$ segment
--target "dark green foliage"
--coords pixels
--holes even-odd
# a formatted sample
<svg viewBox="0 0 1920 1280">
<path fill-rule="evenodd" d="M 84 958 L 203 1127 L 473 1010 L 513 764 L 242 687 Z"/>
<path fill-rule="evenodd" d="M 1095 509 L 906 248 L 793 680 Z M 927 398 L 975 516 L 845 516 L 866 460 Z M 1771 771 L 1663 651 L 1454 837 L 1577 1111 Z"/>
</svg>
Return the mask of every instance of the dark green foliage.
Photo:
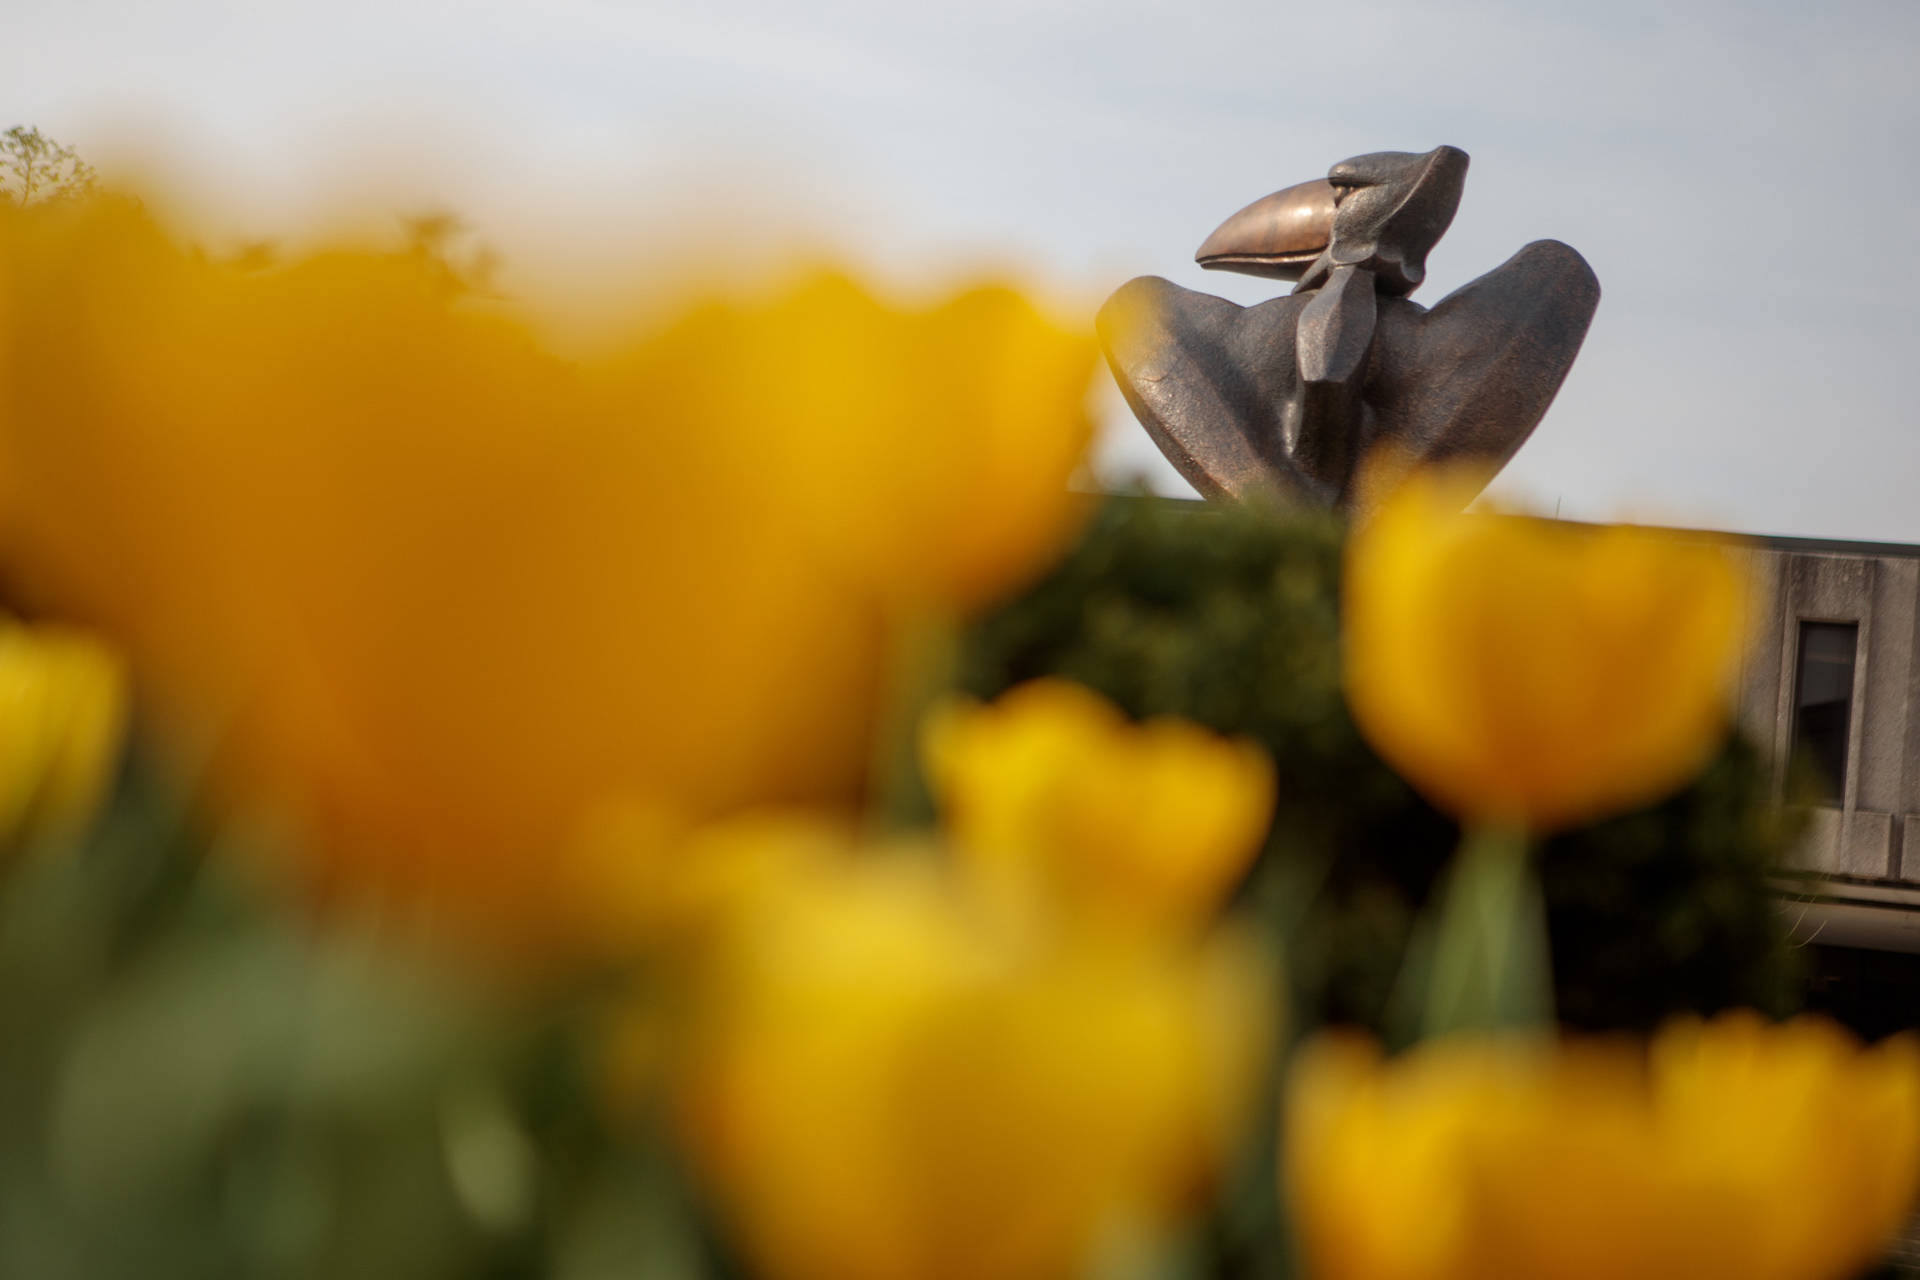
<svg viewBox="0 0 1920 1280">
<path fill-rule="evenodd" d="M 627 1143 L 607 1123 L 584 1051 L 594 992 L 517 1008 L 456 973 L 338 920 L 321 930 L 241 873 L 251 849 L 210 853 L 172 788 L 134 769 L 97 834 L 81 848 L 37 851 L 0 876 L 0 1277 L 58 1280 L 333 1280 L 488 1280 L 706 1274 L 684 1191 L 662 1144 Z"/>
<path fill-rule="evenodd" d="M 1274 831 L 1248 893 L 1286 938 L 1300 1025 L 1339 1020 L 1381 1028 L 1410 932 L 1460 835 L 1452 822 L 1431 808 L 1371 753 L 1347 714 L 1339 676 L 1339 582 L 1343 528 L 1330 516 L 1120 497 L 1106 504 L 1078 548 L 1051 576 L 974 627 L 962 647 L 960 683 L 981 697 L 1043 674 L 1065 675 L 1100 690 L 1136 717 L 1175 713 L 1261 742 L 1274 757 L 1280 786 Z M 1692 788 L 1661 805 L 1555 838 L 1541 851 L 1539 864 L 1554 951 L 1556 1004 L 1564 1021 L 1592 1028 L 1644 1028 L 1670 1012 L 1753 1004 L 1778 1011 L 1793 1002 L 1793 966 L 1768 880 L 1786 835 L 1767 800 L 1768 776 L 1751 748 L 1736 740 Z"/>
<path fill-rule="evenodd" d="M 1796 1007 L 1803 979 L 1798 955 L 1787 946 L 1770 874 L 1792 835 L 1792 820 L 1770 801 L 1769 773 L 1752 744 L 1737 736 L 1694 785 L 1659 806 L 1553 838 L 1541 850 L 1540 865 L 1555 955 L 1559 1015 L 1563 1021 L 1590 1028 L 1649 1028 L 1667 1014 L 1748 1005 L 1781 1015 Z"/>
</svg>

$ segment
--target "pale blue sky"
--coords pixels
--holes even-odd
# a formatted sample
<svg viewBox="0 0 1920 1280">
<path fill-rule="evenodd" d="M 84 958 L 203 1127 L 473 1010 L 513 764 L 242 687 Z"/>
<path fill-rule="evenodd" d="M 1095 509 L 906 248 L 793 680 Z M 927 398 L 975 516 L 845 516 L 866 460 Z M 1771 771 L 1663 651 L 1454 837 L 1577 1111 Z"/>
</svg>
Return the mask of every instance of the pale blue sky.
<svg viewBox="0 0 1920 1280">
<path fill-rule="evenodd" d="M 743 202 L 730 232 L 756 251 L 811 229 L 867 255 L 879 272 L 936 277 L 986 263 L 1019 271 L 1086 309 L 1131 274 L 1154 273 L 1251 302 L 1271 287 L 1194 269 L 1191 251 L 1216 222 L 1250 200 L 1359 151 L 1460 145 L 1474 157 L 1465 199 L 1418 298 L 1430 303 L 1537 237 L 1566 239 L 1592 261 L 1606 292 L 1586 349 L 1553 409 L 1497 489 L 1579 517 L 1627 516 L 1761 532 L 1920 541 L 1920 413 L 1908 374 L 1920 371 L 1920 312 L 1907 257 L 1920 212 L 1920 4 L 1621 3 L 1570 6 L 1370 0 L 1324 5 L 983 0 L 934 7 L 905 0 L 726 0 L 704 3 L 183 0 L 14 0 L 0 112 L 104 155 L 132 140 L 161 147 L 256 230 L 371 164 L 396 201 L 459 207 L 514 260 L 539 262 L 529 228 L 564 228 L 576 245 L 639 236 L 663 204 L 683 211 L 714 195 Z M 1110 473 L 1145 467 L 1177 487 L 1115 397 L 1102 459 Z"/>
</svg>

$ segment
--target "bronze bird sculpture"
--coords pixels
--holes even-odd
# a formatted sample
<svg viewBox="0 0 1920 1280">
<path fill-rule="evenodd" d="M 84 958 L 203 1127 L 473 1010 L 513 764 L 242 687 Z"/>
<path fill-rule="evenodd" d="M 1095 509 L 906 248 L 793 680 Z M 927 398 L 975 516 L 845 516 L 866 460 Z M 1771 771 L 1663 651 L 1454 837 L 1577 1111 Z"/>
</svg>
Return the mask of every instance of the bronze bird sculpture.
<svg viewBox="0 0 1920 1280">
<path fill-rule="evenodd" d="M 1263 490 L 1325 506 L 1348 508 L 1356 502 L 1356 463 L 1371 449 L 1389 441 L 1412 460 L 1477 459 L 1491 475 L 1517 451 L 1545 413 L 1577 355 L 1600 297 L 1598 281 L 1580 254 L 1558 241 L 1534 241 L 1503 264 L 1427 308 L 1406 298 L 1424 280 L 1427 255 L 1449 226 L 1460 201 L 1468 163 L 1466 152 L 1446 145 L 1424 154 L 1381 151 L 1334 164 L 1327 177 L 1270 194 L 1228 218 L 1202 245 L 1195 259 L 1203 266 L 1298 282 L 1292 293 L 1248 308 L 1150 276 L 1129 281 L 1106 302 L 1097 322 L 1110 367 L 1136 416 L 1174 466 L 1205 496 L 1231 499 Z"/>
</svg>

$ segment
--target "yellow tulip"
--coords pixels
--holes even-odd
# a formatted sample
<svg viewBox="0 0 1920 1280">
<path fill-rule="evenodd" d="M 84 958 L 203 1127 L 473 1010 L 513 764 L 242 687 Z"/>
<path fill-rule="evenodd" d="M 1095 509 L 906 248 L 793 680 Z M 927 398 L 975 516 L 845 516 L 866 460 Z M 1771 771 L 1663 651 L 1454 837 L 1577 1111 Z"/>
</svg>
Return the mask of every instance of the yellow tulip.
<svg viewBox="0 0 1920 1280">
<path fill-rule="evenodd" d="M 1723 1227 L 1748 1239 L 1750 1261 L 1744 1274 L 1752 1277 L 1851 1276 L 1875 1260 L 1912 1209 L 1920 1184 L 1920 1040 L 1904 1035 L 1863 1054 L 1851 1035 L 1828 1022 L 1807 1018 L 1776 1028 L 1750 1016 L 1678 1024 L 1655 1043 L 1653 1067 L 1658 1102 L 1691 1183 L 1734 1186 L 1738 1202 L 1760 1209 Z M 1781 1194 L 1778 1178 L 1794 1177 L 1793 1194 Z"/>
<path fill-rule="evenodd" d="M 1679 1022 L 1659 1033 L 1646 1056 L 1622 1042 L 1455 1038 L 1429 1042 L 1392 1063 L 1357 1037 L 1326 1036 L 1304 1048 L 1288 1083 L 1285 1165 L 1292 1210 L 1313 1280 L 1681 1280 L 1844 1280 L 1872 1262 L 1907 1216 L 1920 1185 L 1920 1041 L 1906 1036 L 1867 1050 L 1830 1024 L 1808 1018 L 1773 1027 L 1748 1014 Z"/>
<path fill-rule="evenodd" d="M 404 254 L 320 251 L 259 272 L 188 253 L 131 206 L 106 203 L 76 212 L 0 216 L 0 566 L 40 607 L 98 623 L 125 646 L 166 723 L 218 734 L 228 789 L 287 807 L 315 838 L 322 873 L 432 904 L 439 916 L 506 938 L 565 933 L 564 849 L 607 806 L 659 807 L 694 822 L 748 805 L 847 800 L 861 787 L 889 623 L 905 601 L 960 607 L 1036 569 L 1075 506 L 1064 481 L 1087 431 L 1083 400 L 1092 349 L 1001 289 L 970 293 L 924 314 L 882 306 L 835 278 L 759 301 L 708 301 L 593 360 L 563 360 L 534 328 L 504 309 L 446 297 Z"/>
<path fill-rule="evenodd" d="M 30 626 L 0 622 L 0 857 L 34 843 L 70 837 L 96 813 L 119 760 L 127 710 L 125 679 L 119 660 L 94 638 L 56 626 Z"/>
<path fill-rule="evenodd" d="M 1044 1280 L 1076 1274 L 1110 1242 L 1149 1233 L 1185 1208 L 1208 1168 L 1220 1162 L 1222 1132 L 1243 1133 L 1253 1063 L 1263 1048 L 1270 1002 L 1233 949 L 1185 953 L 1081 945 L 1031 950 L 998 931 L 922 862 L 901 856 L 837 869 L 761 900 L 738 920 L 681 1070 L 684 1129 L 700 1166 L 759 1273 L 778 1278 L 853 1280 Z"/>
<path fill-rule="evenodd" d="M 1252 741 L 1224 738 L 1190 722 L 1167 717 L 1136 725 L 1094 692 L 1068 681 L 1048 679 L 1015 688 L 989 706 L 959 700 L 934 709 L 923 728 L 927 774 L 960 854 L 1002 895 L 1040 894 L 1068 910 L 1106 918 L 1189 926 L 1216 910 L 1248 870 L 1266 833 L 1274 802 L 1274 768 L 1262 749 Z"/>
<path fill-rule="evenodd" d="M 1730 725 L 1729 690 L 1744 633 L 1742 578 L 1725 551 L 1632 527 L 1585 527 L 1517 517 L 1461 514 L 1476 485 L 1443 472 L 1414 474 L 1350 537 L 1344 587 L 1345 676 L 1350 706 L 1359 727 L 1382 757 L 1436 804 L 1466 821 L 1549 830 L 1654 801 L 1688 781 L 1723 741 Z"/>
<path fill-rule="evenodd" d="M 909 319 L 883 306 L 846 276 L 825 273 L 776 302 L 742 339 L 753 355 L 739 388 L 748 414 L 774 404 L 808 429 L 769 433 L 767 465 L 787 478 L 803 526 L 823 538 L 829 557 L 856 574 L 888 583 L 913 606 L 970 609 L 1004 594 L 1044 564 L 1088 511 L 1088 499 L 1067 489 L 1092 433 L 1084 407 L 1092 349 L 1089 335 L 1065 331 L 1041 316 L 1027 300 L 1006 287 L 979 286 Z M 839 337 L 830 344 L 793 339 L 824 330 Z"/>
<path fill-rule="evenodd" d="M 850 857 L 855 846 L 853 818 L 829 812 L 752 810 L 697 826 L 658 808 L 613 806 L 596 814 L 569 855 L 578 906 L 572 917 L 593 948 L 614 961 L 651 953 L 657 961 L 693 960 L 757 897 L 783 889 L 791 880 Z"/>
</svg>

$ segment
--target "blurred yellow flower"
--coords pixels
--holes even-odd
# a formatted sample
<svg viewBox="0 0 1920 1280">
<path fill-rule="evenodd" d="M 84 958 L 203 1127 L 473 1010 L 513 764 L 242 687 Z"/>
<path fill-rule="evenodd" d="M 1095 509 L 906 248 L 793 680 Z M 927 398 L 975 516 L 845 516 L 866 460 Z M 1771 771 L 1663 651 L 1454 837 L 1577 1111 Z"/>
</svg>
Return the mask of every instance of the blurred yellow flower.
<svg viewBox="0 0 1920 1280">
<path fill-rule="evenodd" d="M 1583 527 L 1527 518 L 1461 514 L 1478 485 L 1440 471 L 1407 478 L 1350 537 L 1344 586 L 1345 676 L 1353 717 L 1380 755 L 1435 803 L 1465 820 L 1549 830 L 1655 800 L 1689 780 L 1723 740 L 1730 725 L 1729 690 L 1744 632 L 1744 594 L 1738 570 L 1721 549 L 1629 527 Z"/>
<path fill-rule="evenodd" d="M 1920 1040 L 1905 1036 L 1866 1050 L 1830 1023 L 1808 1018 L 1777 1026 L 1739 1014 L 1669 1025 L 1643 1057 L 1625 1042 L 1458 1038 L 1429 1042 L 1391 1063 L 1358 1037 L 1324 1036 L 1303 1049 L 1290 1076 L 1285 1112 L 1285 1173 L 1293 1215 L 1313 1280 L 1778 1280 L 1844 1280 L 1873 1261 L 1905 1218 L 1920 1187 Z"/>
<path fill-rule="evenodd" d="M 855 824 L 851 815 L 810 811 L 750 810 L 697 826 L 658 808 L 615 805 L 595 814 L 570 854 L 579 906 L 573 916 L 587 941 L 607 958 L 622 959 L 653 953 L 656 959 L 691 959 L 725 930 L 731 920 L 761 895 L 781 890 L 794 878 L 847 859 L 855 848 Z"/>
<path fill-rule="evenodd" d="M 1068 681 L 1048 678 L 1017 687 L 988 706 L 961 699 L 934 708 L 923 727 L 923 753 L 930 782 L 958 851 L 996 893 L 1020 895 L 1038 893 L 1056 906 L 1111 919 L 1190 926 L 1218 908 L 1248 870 L 1266 833 L 1274 803 L 1273 764 L 1252 741 L 1223 738 L 1194 723 L 1166 717 L 1136 725 L 1096 693 Z"/>
<path fill-rule="evenodd" d="M 36 842 L 73 836 L 95 814 L 119 761 L 127 711 L 125 677 L 119 660 L 94 638 L 59 627 L 0 622 L 0 859 Z"/>
<path fill-rule="evenodd" d="M 777 301 L 737 339 L 752 356 L 738 386 L 747 415 L 780 404 L 787 419 L 806 428 L 767 433 L 767 463 L 792 484 L 802 526 L 825 538 L 827 552 L 850 571 L 885 582 L 911 605 L 969 609 L 998 597 L 1035 572 L 1075 529 L 1089 502 L 1067 488 L 1092 433 L 1084 408 L 1092 351 L 1089 335 L 1059 329 L 1010 288 L 981 286 L 910 317 L 883 306 L 844 275 L 823 273 Z M 834 341 L 796 341 L 793 336 L 824 333 Z"/>
<path fill-rule="evenodd" d="M 692 822 L 750 804 L 847 800 L 861 787 L 890 618 L 903 609 L 969 605 L 1033 571 L 1067 528 L 1093 348 L 1002 289 L 975 290 L 924 314 L 883 306 L 834 276 L 761 301 L 710 301 L 594 360 L 563 360 L 521 319 L 445 292 L 405 254 L 317 251 L 266 271 L 221 264 L 179 247 L 133 206 L 106 202 L 81 210 L 0 219 L 0 565 L 41 608 L 98 623 L 123 643 L 167 723 L 218 733 L 228 786 L 293 808 L 337 878 L 430 900 L 442 914 L 502 936 L 561 934 L 570 891 L 558 852 L 605 803 L 655 804 Z"/>
<path fill-rule="evenodd" d="M 846 1280 L 1045 1280 L 1077 1274 L 1104 1244 L 1149 1233 L 1186 1208 L 1223 1156 L 1224 1134 L 1242 1135 L 1272 1005 L 1244 954 L 1230 948 L 1183 952 L 1083 946 L 1030 950 L 996 930 L 922 860 L 899 855 L 834 869 L 760 901 L 737 922 L 733 944 L 698 1004 L 702 1017 L 681 1070 L 684 1132 L 757 1269 L 768 1277 Z"/>
</svg>

